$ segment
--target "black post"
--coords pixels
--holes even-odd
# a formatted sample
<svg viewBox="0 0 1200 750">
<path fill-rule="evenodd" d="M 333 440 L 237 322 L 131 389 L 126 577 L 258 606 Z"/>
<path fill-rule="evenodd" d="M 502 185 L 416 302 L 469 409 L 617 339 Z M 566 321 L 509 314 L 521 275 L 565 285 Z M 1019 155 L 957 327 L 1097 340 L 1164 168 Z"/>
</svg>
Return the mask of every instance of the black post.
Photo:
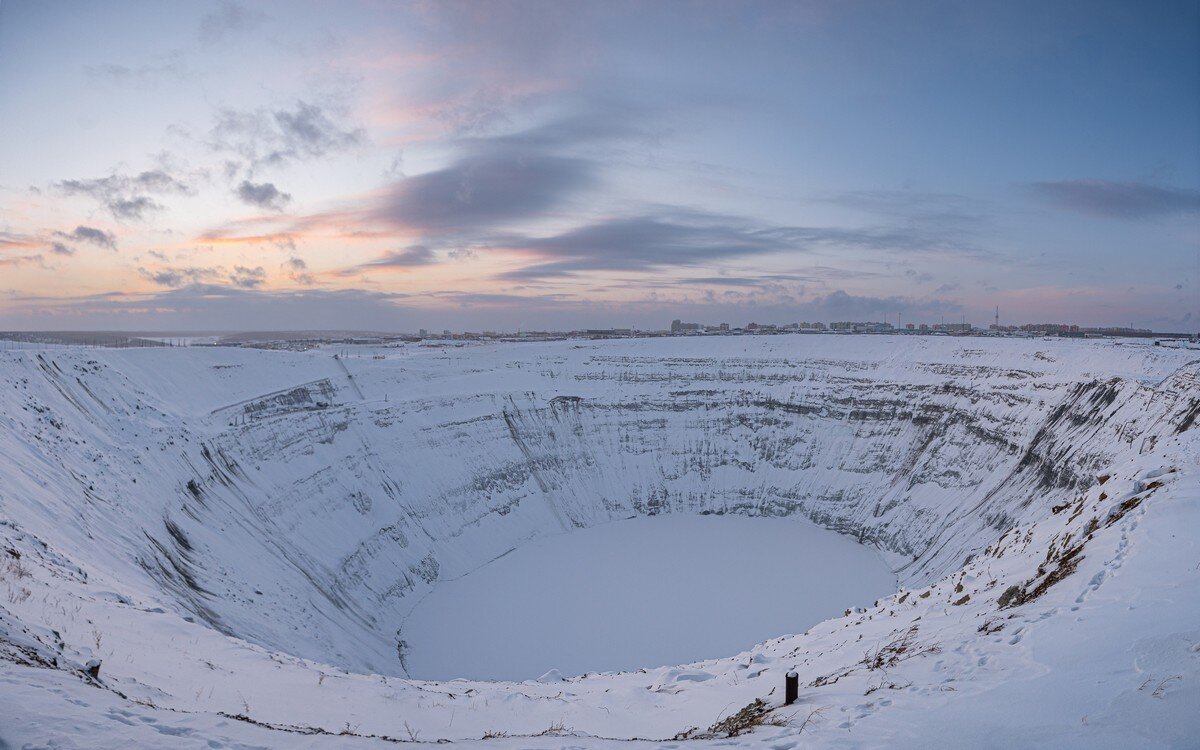
<svg viewBox="0 0 1200 750">
<path fill-rule="evenodd" d="M 798 699 L 798 673 L 795 671 L 789 671 L 785 677 L 785 705 L 791 705 Z"/>
</svg>

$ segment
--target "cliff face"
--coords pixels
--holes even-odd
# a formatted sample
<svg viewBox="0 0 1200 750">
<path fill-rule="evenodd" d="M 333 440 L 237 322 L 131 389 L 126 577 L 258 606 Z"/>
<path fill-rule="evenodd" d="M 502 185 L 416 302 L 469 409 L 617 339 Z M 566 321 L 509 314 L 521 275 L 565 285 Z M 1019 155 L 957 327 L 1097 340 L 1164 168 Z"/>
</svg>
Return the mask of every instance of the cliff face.
<svg viewBox="0 0 1200 750">
<path fill-rule="evenodd" d="M 354 669 L 400 675 L 397 647 L 404 615 L 440 578 L 460 576 L 533 537 L 641 514 L 679 513 L 802 516 L 886 551 L 906 587 L 925 585 L 957 570 L 1015 526 L 1045 519 L 1062 498 L 1092 487 L 1103 468 L 1118 459 L 1160 448 L 1188 428 L 1199 407 L 1196 365 L 1185 352 L 1094 342 L 793 336 L 620 341 L 387 350 L 385 359 L 218 349 L 3 353 L 4 425 L 0 511 L 11 526 L 42 540 L 85 572 L 173 602 L 217 629 L 268 647 Z"/>
</svg>

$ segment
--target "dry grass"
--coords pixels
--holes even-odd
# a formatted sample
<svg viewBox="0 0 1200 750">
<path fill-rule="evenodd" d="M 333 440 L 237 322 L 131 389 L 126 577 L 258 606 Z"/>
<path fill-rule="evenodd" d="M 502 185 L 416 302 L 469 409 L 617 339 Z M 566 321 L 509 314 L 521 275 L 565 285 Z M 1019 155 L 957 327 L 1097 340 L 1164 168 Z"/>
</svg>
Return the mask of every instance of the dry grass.
<svg viewBox="0 0 1200 750">
<path fill-rule="evenodd" d="M 706 731 L 701 732 L 695 727 L 675 735 L 674 740 L 731 738 L 739 736 L 759 726 L 786 726 L 786 719 L 770 716 L 772 710 L 763 699 L 757 698 L 737 712 L 712 724 Z"/>
<path fill-rule="evenodd" d="M 869 670 L 882 670 L 891 668 L 903 661 L 922 655 L 941 653 L 941 647 L 935 644 L 924 645 L 917 642 L 918 626 L 914 624 L 904 631 L 893 635 L 891 639 L 874 650 L 866 652 L 860 663 Z"/>
<path fill-rule="evenodd" d="M 533 736 L 559 736 L 571 733 L 571 728 L 566 726 L 562 720 L 553 722 L 549 727 Z"/>
<path fill-rule="evenodd" d="M 756 699 L 733 715 L 715 723 L 708 730 L 712 736 L 736 737 L 759 726 L 785 726 L 785 720 L 768 716 L 771 710 L 761 698 Z"/>
</svg>

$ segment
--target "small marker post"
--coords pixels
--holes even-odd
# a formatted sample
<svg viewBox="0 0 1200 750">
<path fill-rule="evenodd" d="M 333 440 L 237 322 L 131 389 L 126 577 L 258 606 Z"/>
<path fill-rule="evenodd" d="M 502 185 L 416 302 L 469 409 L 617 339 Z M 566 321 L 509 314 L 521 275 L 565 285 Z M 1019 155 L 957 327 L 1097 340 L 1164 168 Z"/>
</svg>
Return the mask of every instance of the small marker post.
<svg viewBox="0 0 1200 750">
<path fill-rule="evenodd" d="M 788 671 L 785 677 L 785 705 L 791 705 L 798 699 L 798 673 L 795 671 Z"/>
</svg>

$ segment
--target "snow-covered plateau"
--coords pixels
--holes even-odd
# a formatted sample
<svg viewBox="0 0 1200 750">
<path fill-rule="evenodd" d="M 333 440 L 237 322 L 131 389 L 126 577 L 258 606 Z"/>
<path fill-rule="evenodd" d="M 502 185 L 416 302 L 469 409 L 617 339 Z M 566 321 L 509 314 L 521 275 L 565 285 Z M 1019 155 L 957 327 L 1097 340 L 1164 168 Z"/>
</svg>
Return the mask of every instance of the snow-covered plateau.
<svg viewBox="0 0 1200 750">
<path fill-rule="evenodd" d="M 362 748 L 445 741 L 498 748 L 748 745 L 783 750 L 808 747 L 1199 747 L 1200 739 L 1200 362 L 1196 351 L 1114 341 L 796 335 L 318 349 L 301 353 L 218 347 L 0 351 L 0 748 Z M 844 614 L 787 628 L 744 652 L 682 665 L 574 675 L 568 667 L 522 682 L 410 680 L 420 644 L 404 628 L 421 601 L 510 553 L 631 517 L 781 517 L 838 532 L 885 559 L 897 584 L 875 601 L 845 600 Z M 811 579 L 811 567 L 739 566 L 763 597 L 796 598 Z M 734 580 L 687 589 L 698 609 L 722 618 Z M 784 707 L 784 674 L 799 673 L 799 700 Z M 683 524 L 679 546 L 716 544 Z M 528 617 L 564 620 L 539 606 Z"/>
</svg>

